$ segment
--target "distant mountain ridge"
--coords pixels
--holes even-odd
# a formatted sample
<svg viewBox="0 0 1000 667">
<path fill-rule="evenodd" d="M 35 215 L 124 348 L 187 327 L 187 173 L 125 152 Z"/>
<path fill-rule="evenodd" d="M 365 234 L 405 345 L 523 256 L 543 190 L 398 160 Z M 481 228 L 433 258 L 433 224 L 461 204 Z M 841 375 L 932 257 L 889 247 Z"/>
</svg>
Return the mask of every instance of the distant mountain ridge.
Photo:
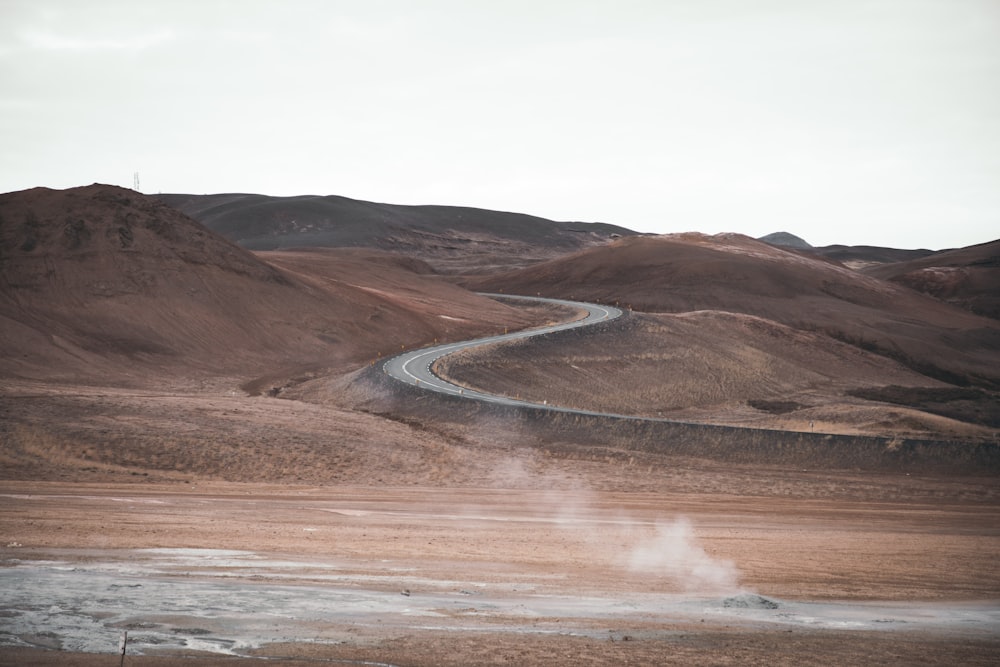
<svg viewBox="0 0 1000 667">
<path fill-rule="evenodd" d="M 388 251 L 424 261 L 440 273 L 480 275 L 523 268 L 582 250 L 606 245 L 617 238 L 643 236 L 631 230 L 606 223 L 557 222 L 534 216 L 464 207 L 379 204 L 337 196 L 273 197 L 253 194 L 169 195 L 159 195 L 160 200 L 190 216 L 235 243 L 252 250 L 313 247 L 366 247 Z M 1000 254 L 991 243 L 958 250 L 901 249 L 884 247 L 835 245 L 816 247 L 790 232 L 780 231 L 756 239 L 769 245 L 836 262 L 854 270 L 884 278 L 987 317 L 1000 318 Z"/>
<path fill-rule="evenodd" d="M 403 253 L 426 261 L 439 270 L 447 272 L 481 272 L 492 267 L 522 266 L 558 255 L 602 244 L 619 237 L 636 235 L 635 231 L 605 223 L 559 222 L 529 215 L 466 207 L 425 205 L 415 206 L 368 202 L 335 195 L 280 197 L 251 194 L 219 194 L 207 195 L 163 194 L 159 199 L 241 246 L 253 250 L 311 247 L 369 247 Z"/>
</svg>

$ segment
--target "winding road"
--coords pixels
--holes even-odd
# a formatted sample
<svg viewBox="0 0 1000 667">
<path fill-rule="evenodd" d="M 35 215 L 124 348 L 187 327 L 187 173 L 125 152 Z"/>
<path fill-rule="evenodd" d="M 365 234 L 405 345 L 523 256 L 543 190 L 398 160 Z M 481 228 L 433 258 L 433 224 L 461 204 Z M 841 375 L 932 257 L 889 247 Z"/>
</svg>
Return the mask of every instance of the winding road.
<svg viewBox="0 0 1000 667">
<path fill-rule="evenodd" d="M 459 386 L 436 375 L 432 369 L 434 362 L 444 356 L 466 349 L 489 344 L 528 338 L 554 332 L 588 326 L 618 318 L 623 312 L 617 307 L 558 299 L 484 293 L 483 296 L 499 299 L 520 300 L 558 305 L 587 311 L 583 318 L 555 325 L 430 347 L 404 353 L 388 359 L 383 365 L 384 372 L 399 381 L 425 389 L 445 394 L 510 406 L 530 407 L 569 412 L 587 412 L 576 409 L 554 406 L 497 395 Z"/>
</svg>

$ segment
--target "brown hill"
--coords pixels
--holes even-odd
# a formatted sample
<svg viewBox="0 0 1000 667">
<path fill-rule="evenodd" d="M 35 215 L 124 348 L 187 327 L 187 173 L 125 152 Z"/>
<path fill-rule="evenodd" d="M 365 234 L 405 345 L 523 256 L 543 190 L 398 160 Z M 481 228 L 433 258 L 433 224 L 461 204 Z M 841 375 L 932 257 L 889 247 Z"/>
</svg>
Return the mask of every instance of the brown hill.
<svg viewBox="0 0 1000 667">
<path fill-rule="evenodd" d="M 584 376 L 602 378 L 598 383 L 566 377 L 569 394 L 587 389 L 602 408 L 620 411 L 628 405 L 638 405 L 647 412 L 667 410 L 689 418 L 698 418 L 699 405 L 714 412 L 713 422 L 737 416 L 732 408 L 755 400 L 766 411 L 785 400 L 813 407 L 859 387 L 888 385 L 944 387 L 943 383 L 1000 388 L 1000 327 L 995 322 L 831 262 L 770 246 L 742 236 L 688 234 L 651 238 L 632 238 L 513 272 L 465 281 L 474 288 L 611 302 L 657 316 L 641 318 L 641 327 L 599 342 L 601 349 L 578 350 L 560 360 L 578 367 Z M 511 377 L 532 378 L 528 365 L 512 370 Z M 529 354 L 543 366 L 554 350 Z M 808 396 L 817 385 L 824 385 L 822 402 Z M 891 402 L 906 404 L 913 392 L 902 391 Z M 478 358 L 482 371 L 489 366 L 487 358 Z M 504 355 L 496 354 L 488 359 L 501 364 Z M 982 398 L 996 410 L 988 393 Z"/>
<path fill-rule="evenodd" d="M 607 242 L 611 238 L 636 234 L 628 229 L 601 223 L 559 222 L 528 215 L 464 207 L 436 206 L 409 206 L 366 202 L 338 196 L 273 197 L 250 194 L 227 194 L 205 195 L 168 194 L 159 196 L 161 200 L 196 219 L 209 228 L 244 247 L 255 250 L 309 247 L 368 247 L 401 253 L 427 261 L 439 270 L 449 272 L 481 272 L 502 267 L 523 266 L 558 255 Z"/>
<path fill-rule="evenodd" d="M 901 262 L 921 258 L 934 254 L 934 251 L 925 249 L 900 249 L 875 246 L 856 246 L 832 245 L 807 249 L 808 253 L 834 260 L 854 269 L 863 270 L 867 268 L 874 267 L 889 263 Z"/>
<path fill-rule="evenodd" d="M 940 252 L 918 258 L 870 267 L 865 272 L 870 275 L 911 288 L 984 316 L 1000 320 L 1000 240 L 964 248 Z"/>
<path fill-rule="evenodd" d="M 1000 411 L 1000 401 L 981 390 L 951 388 L 888 359 L 816 333 L 799 330 L 754 316 L 716 311 L 699 311 L 676 314 L 634 314 L 595 337 L 560 335 L 507 346 L 466 351 L 439 362 L 439 371 L 466 386 L 494 388 L 522 399 L 621 414 L 635 414 L 686 421 L 800 431 L 917 437 L 950 440 L 973 438 L 992 440 Z"/>
<path fill-rule="evenodd" d="M 341 261 L 313 253 L 298 265 L 287 255 L 279 258 L 282 268 L 271 265 L 155 199 L 113 186 L 95 185 L 61 191 L 40 188 L 0 195 L 0 327 L 4 341 L 0 369 L 4 376 L 95 383 L 156 384 L 168 376 L 175 378 L 222 376 L 251 377 L 303 365 L 331 367 L 354 367 L 381 353 L 451 335 L 462 337 L 530 321 L 526 314 L 425 275 L 428 267 L 383 257 L 350 257 L 352 280 L 309 274 L 302 266 Z M 403 296 L 363 284 L 374 276 L 376 285 L 391 281 L 409 288 Z"/>
</svg>

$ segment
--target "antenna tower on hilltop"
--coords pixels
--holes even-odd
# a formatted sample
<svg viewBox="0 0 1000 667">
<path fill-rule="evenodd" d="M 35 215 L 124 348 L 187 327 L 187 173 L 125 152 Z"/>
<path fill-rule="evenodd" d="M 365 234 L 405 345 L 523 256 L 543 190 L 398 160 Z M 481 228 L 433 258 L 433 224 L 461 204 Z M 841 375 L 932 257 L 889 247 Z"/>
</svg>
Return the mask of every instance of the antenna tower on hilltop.
<svg viewBox="0 0 1000 667">
<path fill-rule="evenodd" d="M 138 192 L 140 188 L 140 184 L 139 173 L 137 170 L 135 173 L 134 171 L 134 180 L 133 178 L 134 185 L 133 189 Z"/>
</svg>

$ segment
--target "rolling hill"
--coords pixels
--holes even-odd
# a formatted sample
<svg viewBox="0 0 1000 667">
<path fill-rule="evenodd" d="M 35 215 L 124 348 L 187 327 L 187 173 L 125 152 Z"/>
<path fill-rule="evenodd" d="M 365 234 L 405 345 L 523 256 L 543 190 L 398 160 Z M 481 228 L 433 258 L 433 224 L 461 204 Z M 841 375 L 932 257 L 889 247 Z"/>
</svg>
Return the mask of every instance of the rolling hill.
<svg viewBox="0 0 1000 667">
<path fill-rule="evenodd" d="M 1000 320 L 1000 240 L 959 249 L 950 250 L 896 262 L 872 266 L 865 270 L 867 274 L 905 286 L 984 316 Z"/>
<path fill-rule="evenodd" d="M 853 269 L 864 270 L 868 268 L 926 257 L 935 254 L 933 250 L 921 249 L 900 249 L 875 246 L 857 246 L 831 245 L 811 248 L 807 251 L 815 255 L 837 261 Z"/>
<path fill-rule="evenodd" d="M 244 379 L 305 365 L 328 368 L 353 367 L 382 352 L 447 336 L 464 336 L 530 321 L 524 313 L 428 276 L 430 267 L 373 252 L 361 263 L 355 254 L 340 261 L 314 252 L 298 264 L 288 255 L 276 266 L 216 234 L 157 199 L 112 186 L 96 185 L 59 191 L 40 188 L 0 195 L 0 325 L 4 342 L 0 365 L 4 376 L 78 382 L 148 385 L 164 382 L 165 378 L 236 376 Z M 307 268 L 319 261 L 328 265 L 351 265 L 350 279 L 321 270 L 312 275 Z M 365 283 L 406 285 L 395 293 Z"/>
<path fill-rule="evenodd" d="M 471 452 L 495 445 L 508 428 L 440 422 L 433 407 L 420 417 L 421 396 L 408 416 L 392 416 L 392 402 L 352 382 L 379 356 L 439 339 L 461 339 L 551 319 L 554 313 L 515 308 L 478 296 L 465 288 L 615 302 L 634 310 L 626 320 L 580 340 L 545 338 L 498 351 L 485 350 L 451 360 L 446 371 L 493 389 L 586 407 L 711 423 L 839 433 L 919 435 L 958 440 L 987 438 L 995 415 L 1000 326 L 991 321 L 839 264 L 733 235 L 624 236 L 563 255 L 553 240 L 533 256 L 560 255 L 516 270 L 495 270 L 524 261 L 497 254 L 492 275 L 443 275 L 420 254 L 450 262 L 429 245 L 411 255 L 362 246 L 248 251 L 153 197 L 110 186 L 95 185 L 58 191 L 41 188 L 0 195 L 0 372 L 5 435 L 18 443 L 5 462 L 38 478 L 59 474 L 124 476 L 122 448 L 146 452 L 128 466 L 160 471 L 181 465 L 197 474 L 256 479 L 298 478 L 302 456 L 337 479 L 387 469 L 380 458 L 393 452 L 421 470 L 422 480 L 438 476 L 445 452 Z M 242 458 L 248 442 L 279 462 L 260 470 Z M 348 468 L 326 465 L 329 438 L 335 438 Z M 254 402 L 250 395 L 265 393 L 299 400 Z M 304 449 L 284 449 L 284 434 L 291 431 Z M 401 442 L 420 442 L 419 452 L 397 454 Z M 189 434 L 189 424 L 203 424 L 204 434 Z M 184 442 L 184 456 L 164 453 Z M 472 251 L 468 265 L 483 258 Z M 80 442 L 95 453 L 80 454 Z"/>
<path fill-rule="evenodd" d="M 250 194 L 227 194 L 205 195 L 159 194 L 160 200 L 194 218 L 210 229 L 248 249 L 267 250 L 308 247 L 371 247 L 425 260 L 442 272 L 483 272 L 500 267 L 523 266 L 561 254 L 604 243 L 613 238 L 636 234 L 624 228 L 602 223 L 557 222 L 529 215 L 463 207 L 437 206 L 409 206 L 366 202 L 338 196 L 274 197 Z"/>
<path fill-rule="evenodd" d="M 796 249 L 808 254 L 832 260 L 867 274 L 905 286 L 983 316 L 1000 320 L 1000 240 L 964 248 L 935 251 L 924 249 L 901 249 L 871 246 L 853 246 L 837 245 L 813 247 L 793 235 L 780 232 L 757 239 L 772 245 Z"/>
<path fill-rule="evenodd" d="M 642 313 L 622 332 L 560 358 L 552 345 L 528 343 L 522 348 L 484 353 L 452 371 L 476 379 L 493 372 L 490 382 L 511 388 L 549 371 L 562 362 L 563 394 L 576 405 L 591 400 L 589 407 L 622 411 L 630 404 L 650 414 L 669 413 L 677 417 L 718 421 L 760 422 L 764 412 L 774 414 L 839 402 L 856 403 L 848 394 L 866 388 L 896 386 L 911 389 L 881 390 L 880 402 L 925 407 L 928 395 L 912 388 L 972 387 L 988 412 L 998 409 L 993 393 L 1000 385 L 1000 326 L 996 322 L 826 260 L 771 246 L 744 236 L 687 234 L 658 237 L 629 238 L 520 270 L 465 281 L 469 287 L 615 303 Z M 850 418 L 838 407 L 837 421 L 879 424 L 886 421 L 884 414 L 864 416 L 853 407 Z M 815 409 L 808 421 L 829 418 Z M 745 412 L 754 401 L 761 410 Z"/>
</svg>

